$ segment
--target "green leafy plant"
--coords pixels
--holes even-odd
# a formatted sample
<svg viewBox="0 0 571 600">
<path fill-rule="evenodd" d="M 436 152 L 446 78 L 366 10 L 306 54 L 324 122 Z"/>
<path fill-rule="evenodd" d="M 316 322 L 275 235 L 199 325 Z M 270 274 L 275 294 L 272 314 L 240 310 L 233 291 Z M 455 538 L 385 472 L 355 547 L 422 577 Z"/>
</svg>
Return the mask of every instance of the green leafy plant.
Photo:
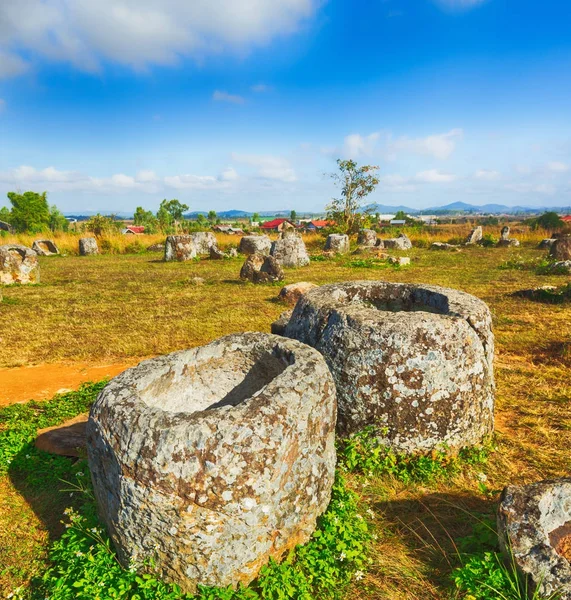
<svg viewBox="0 0 571 600">
<path fill-rule="evenodd" d="M 342 440 L 338 443 L 338 462 L 341 469 L 348 472 L 356 472 L 368 475 L 390 475 L 403 482 L 422 482 L 426 483 L 449 477 L 459 472 L 463 465 L 477 466 L 486 462 L 491 448 L 490 444 L 479 447 L 463 449 L 456 455 L 451 454 L 445 447 L 428 455 L 412 455 L 397 453 L 390 448 L 384 439 L 387 430 L 374 426 L 368 426 L 361 431 L 349 437 Z"/>
</svg>

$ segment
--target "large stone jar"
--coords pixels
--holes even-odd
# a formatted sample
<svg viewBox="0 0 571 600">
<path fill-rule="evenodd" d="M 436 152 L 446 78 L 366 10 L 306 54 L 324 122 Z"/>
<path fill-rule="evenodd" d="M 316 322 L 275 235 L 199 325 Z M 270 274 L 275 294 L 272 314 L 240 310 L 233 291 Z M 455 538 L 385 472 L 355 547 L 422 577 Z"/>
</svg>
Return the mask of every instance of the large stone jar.
<svg viewBox="0 0 571 600">
<path fill-rule="evenodd" d="M 390 283 L 375 280 L 326 285 L 307 292 L 300 298 L 284 331 L 284 335 L 311 345 L 323 354 L 335 380 L 339 404 L 338 430 L 341 435 L 351 434 L 371 425 L 376 427 L 379 437 L 399 452 L 425 452 L 441 447 L 456 449 L 477 443 L 493 430 L 494 387 L 493 370 L 494 345 L 489 308 L 481 301 L 468 294 L 436 286 Z"/>
<path fill-rule="evenodd" d="M 217 240 L 215 234 L 212 232 L 194 232 L 190 234 L 191 239 L 193 240 L 197 255 L 210 255 L 211 248 L 217 248 Z"/>
<path fill-rule="evenodd" d="M 294 231 L 286 230 L 280 234 L 280 238 L 271 244 L 270 255 L 274 257 L 282 267 L 300 267 L 308 265 L 310 261 L 303 239 L 298 233 Z"/>
<path fill-rule="evenodd" d="M 0 245 L 0 284 L 11 284 L 15 283 L 26 284 L 40 283 L 40 267 L 38 261 L 37 254 L 28 247 L 18 244 L 7 244 L 5 245 Z"/>
<path fill-rule="evenodd" d="M 88 458 L 99 509 L 123 564 L 153 559 L 161 578 L 179 584 L 184 591 L 193 592 L 197 585 L 224 586 L 249 583 L 270 558 L 278 559 L 295 545 L 306 542 L 314 530 L 317 518 L 327 507 L 334 478 L 335 460 L 334 434 L 336 414 L 335 385 L 320 353 L 298 342 L 269 334 L 248 333 L 227 336 L 208 345 L 148 360 L 114 378 L 101 393 L 92 408 L 87 427 Z"/>
<path fill-rule="evenodd" d="M 513 562 L 521 573 L 528 579 L 530 592 L 538 591 L 541 597 L 549 597 L 556 592 L 558 600 L 571 600 L 571 478 L 565 478 L 542 481 L 523 486 L 510 485 L 505 488 L 501 496 L 498 514 L 498 530 L 500 545 L 509 562 Z"/>
<path fill-rule="evenodd" d="M 191 235 L 170 235 L 166 237 L 164 259 L 166 262 L 175 261 L 181 261 L 179 262 L 190 260 L 197 256 L 197 250 L 195 242 Z"/>
<path fill-rule="evenodd" d="M 86 237 L 84 238 L 80 238 L 78 243 L 79 251 L 79 256 L 85 256 L 98 254 L 99 252 L 98 244 L 96 238 L 92 237 Z"/>
<path fill-rule="evenodd" d="M 358 246 L 369 247 L 375 247 L 377 244 L 377 234 L 375 230 L 369 229 L 361 229 L 358 234 L 357 243 Z"/>
<path fill-rule="evenodd" d="M 350 248 L 350 244 L 348 235 L 344 234 L 329 234 L 326 240 L 325 247 L 325 251 L 329 251 L 334 252 L 340 254 L 345 254 L 349 252 Z"/>
</svg>

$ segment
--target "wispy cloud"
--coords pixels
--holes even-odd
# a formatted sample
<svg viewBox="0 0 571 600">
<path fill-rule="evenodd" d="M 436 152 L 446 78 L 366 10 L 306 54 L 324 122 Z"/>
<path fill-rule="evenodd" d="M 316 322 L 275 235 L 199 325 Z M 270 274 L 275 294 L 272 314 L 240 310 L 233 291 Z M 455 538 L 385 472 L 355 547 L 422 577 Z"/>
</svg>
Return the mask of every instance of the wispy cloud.
<svg viewBox="0 0 571 600">
<path fill-rule="evenodd" d="M 293 182 L 297 180 L 295 171 L 288 160 L 282 157 L 270 155 L 260 155 L 232 153 L 232 161 L 247 165 L 256 169 L 257 175 L 263 178 L 285 182 Z"/>
<path fill-rule="evenodd" d="M 457 142 L 463 138 L 463 130 L 459 128 L 455 128 L 445 133 L 432 135 L 422 138 L 415 138 L 401 137 L 389 143 L 389 150 L 393 152 L 409 152 L 424 155 L 431 156 L 440 160 L 445 160 L 454 152 Z"/>
<path fill-rule="evenodd" d="M 414 179 L 419 182 L 424 183 L 448 183 L 454 181 L 456 178 L 456 176 L 448 173 L 443 173 L 438 170 L 434 169 L 427 170 L 417 173 Z"/>
<path fill-rule="evenodd" d="M 480 169 L 474 175 L 475 178 L 484 181 L 493 181 L 497 180 L 501 178 L 501 174 L 496 170 Z"/>
<path fill-rule="evenodd" d="M 228 93 L 229 92 L 216 90 L 213 94 L 212 98 L 216 101 L 226 102 L 236 104 L 244 104 L 245 100 L 242 96 Z"/>
<path fill-rule="evenodd" d="M 259 83 L 250 87 L 251 91 L 255 92 L 256 93 L 264 93 L 269 92 L 273 90 L 273 87 L 263 83 Z"/>
<path fill-rule="evenodd" d="M 475 8 L 485 3 L 488 0 L 434 0 L 436 4 L 447 10 L 467 10 Z"/>
<path fill-rule="evenodd" d="M 565 163 L 557 161 L 553 161 L 555 162 L 551 162 L 547 163 L 546 168 L 550 171 L 556 173 L 563 173 L 569 171 L 570 167 Z"/>
</svg>

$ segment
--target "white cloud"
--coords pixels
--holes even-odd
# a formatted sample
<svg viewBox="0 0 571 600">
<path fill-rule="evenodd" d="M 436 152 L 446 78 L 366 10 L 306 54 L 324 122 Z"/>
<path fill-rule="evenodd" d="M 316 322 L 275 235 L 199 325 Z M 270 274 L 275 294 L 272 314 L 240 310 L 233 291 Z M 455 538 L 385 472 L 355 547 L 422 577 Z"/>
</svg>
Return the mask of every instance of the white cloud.
<svg viewBox="0 0 571 600">
<path fill-rule="evenodd" d="M 257 155 L 233 153 L 231 158 L 235 161 L 252 167 L 256 169 L 257 173 L 260 177 L 273 180 L 277 180 L 285 182 L 292 182 L 298 180 L 295 171 L 291 166 L 288 160 L 282 157 L 267 155 Z"/>
<path fill-rule="evenodd" d="M 501 178 L 501 174 L 497 171 L 493 170 L 481 169 L 475 172 L 475 178 L 485 181 L 495 181 Z"/>
<path fill-rule="evenodd" d="M 228 92 L 216 90 L 213 94 L 212 98 L 216 101 L 227 102 L 237 104 L 244 104 L 245 100 L 242 96 L 230 94 Z"/>
<path fill-rule="evenodd" d="M 415 138 L 401 137 L 389 143 L 389 150 L 396 152 L 409 152 L 422 155 L 427 155 L 442 160 L 448 159 L 454 151 L 457 143 L 463 136 L 463 129 L 455 128 L 448 132 L 429 136 L 422 138 Z"/>
<path fill-rule="evenodd" d="M 168 189 L 223 189 L 228 187 L 233 179 L 227 168 L 219 177 L 185 174 L 159 177 L 151 170 L 141 170 L 134 176 L 122 173 L 114 174 L 107 178 L 95 177 L 73 171 L 60 171 L 52 167 L 40 169 L 24 165 L 19 167 L 0 173 L 0 183 L 21 188 L 38 188 L 45 189 L 49 192 L 56 191 L 74 191 L 112 193 L 132 191 L 155 194 Z"/>
<path fill-rule="evenodd" d="M 505 184 L 505 189 L 519 193 L 525 194 L 534 193 L 551 196 L 557 194 L 557 189 L 555 185 L 549 184 L 518 183 Z"/>
<path fill-rule="evenodd" d="M 549 171 L 557 173 L 562 173 L 566 172 L 570 169 L 569 165 L 566 164 L 562 162 L 555 161 L 553 162 L 549 162 L 546 166 Z"/>
<path fill-rule="evenodd" d="M 320 2 L 315 0 L 123 0 L 20 0 L 0 2 L 0 75 L 17 75 L 27 68 L 25 61 L 16 54 L 8 53 L 8 48 L 16 47 L 54 61 L 67 61 L 84 70 L 97 71 L 104 59 L 141 69 L 151 64 L 171 65 L 184 56 L 201 59 L 206 55 L 227 52 L 243 52 L 267 43 L 276 36 L 295 32 L 303 21 L 313 16 Z"/>
<path fill-rule="evenodd" d="M 272 91 L 273 89 L 272 87 L 262 83 L 260 83 L 255 85 L 251 86 L 251 90 L 256 93 L 262 93 Z"/>
<path fill-rule="evenodd" d="M 239 176 L 236 170 L 232 167 L 228 167 L 221 173 L 220 178 L 223 181 L 232 181 L 237 180 Z"/>
<path fill-rule="evenodd" d="M 363 136 L 359 134 L 351 134 L 345 137 L 343 148 L 343 154 L 350 158 L 355 159 L 361 156 L 370 156 L 373 152 L 379 139 L 380 135 L 377 131 L 367 136 Z"/>
<path fill-rule="evenodd" d="M 417 173 L 414 179 L 419 182 L 426 183 L 446 183 L 454 181 L 456 179 L 455 175 L 443 173 L 438 170 L 434 169 L 427 170 Z"/>
</svg>

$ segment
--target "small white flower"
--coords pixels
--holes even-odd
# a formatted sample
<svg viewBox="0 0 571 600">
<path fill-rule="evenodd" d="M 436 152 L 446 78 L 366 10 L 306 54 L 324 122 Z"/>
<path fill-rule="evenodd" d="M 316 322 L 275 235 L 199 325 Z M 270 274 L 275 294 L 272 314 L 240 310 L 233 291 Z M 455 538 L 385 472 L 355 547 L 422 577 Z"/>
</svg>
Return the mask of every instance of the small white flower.
<svg viewBox="0 0 571 600">
<path fill-rule="evenodd" d="M 342 561 L 344 561 L 346 557 L 346 555 L 343 551 L 339 556 L 339 560 Z"/>
<path fill-rule="evenodd" d="M 477 474 L 477 478 L 480 482 L 484 482 L 487 481 L 487 477 L 485 473 L 481 472 Z"/>
<path fill-rule="evenodd" d="M 80 471 L 81 472 L 77 472 L 77 477 L 83 477 L 84 475 L 84 473 Z"/>
<path fill-rule="evenodd" d="M 358 514 L 357 513 L 356 518 L 357 518 L 361 520 L 363 519 L 362 515 Z"/>
<path fill-rule="evenodd" d="M 371 518 L 375 518 L 375 513 L 370 507 L 366 512 Z"/>
<path fill-rule="evenodd" d="M 356 581 L 362 580 L 364 576 L 364 572 L 359 570 L 354 573 L 354 577 Z"/>
<path fill-rule="evenodd" d="M 84 553 L 80 551 L 78 551 L 74 554 L 78 557 L 80 557 L 84 556 Z"/>
<path fill-rule="evenodd" d="M 26 456 L 26 459 L 29 459 L 30 457 L 30 456 L 28 453 Z"/>
</svg>

